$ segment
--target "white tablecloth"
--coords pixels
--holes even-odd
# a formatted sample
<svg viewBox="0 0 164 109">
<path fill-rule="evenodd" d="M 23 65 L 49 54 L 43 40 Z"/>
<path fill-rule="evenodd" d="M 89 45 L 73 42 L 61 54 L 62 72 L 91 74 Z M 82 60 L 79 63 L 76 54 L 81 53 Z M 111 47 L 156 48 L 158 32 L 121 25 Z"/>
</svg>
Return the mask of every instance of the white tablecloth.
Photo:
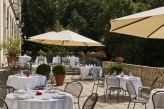
<svg viewBox="0 0 164 109">
<path fill-rule="evenodd" d="M 70 65 L 73 67 L 77 66 L 75 64 L 77 63 L 78 65 L 79 61 L 79 58 L 74 56 L 71 56 L 70 59 Z"/>
<path fill-rule="evenodd" d="M 56 95 L 60 95 L 56 93 L 44 93 L 44 91 L 41 91 L 43 94 L 39 96 L 37 96 L 35 95 L 36 91 L 30 91 L 24 94 L 23 95 L 23 96 L 27 96 L 28 98 L 24 100 L 18 100 L 16 97 L 16 95 L 19 95 L 15 93 L 11 93 L 7 95 L 5 100 L 7 103 L 9 107 L 9 109 L 74 109 L 74 104 L 72 95 L 68 93 L 63 92 L 64 96 L 65 95 L 67 96 L 63 99 L 56 99 L 58 98 L 54 99 L 53 96 Z M 48 98 L 47 97 L 50 99 L 42 100 L 46 98 L 44 97 Z M 30 97 L 33 96 L 33 98 Z"/>
<path fill-rule="evenodd" d="M 47 64 L 47 58 L 46 57 L 43 57 L 44 59 L 43 61 L 40 61 L 38 59 L 40 56 L 38 56 L 36 57 L 35 64 L 40 65 L 40 64 Z M 42 56 L 41 56 L 42 57 Z"/>
<path fill-rule="evenodd" d="M 91 68 L 93 68 L 91 66 L 87 66 L 85 67 L 78 67 L 80 68 L 80 72 L 82 80 L 86 78 L 84 77 L 87 77 Z M 99 75 L 101 78 L 102 74 L 102 70 L 101 68 Z"/>
<path fill-rule="evenodd" d="M 141 87 L 142 87 L 142 83 L 139 77 L 130 76 L 126 75 L 123 76 L 125 77 L 122 77 L 119 75 L 116 76 L 120 79 L 120 87 L 121 87 L 125 90 L 127 90 L 126 85 L 127 82 L 130 81 L 134 84 L 137 95 L 138 95 L 138 88 Z M 106 92 L 107 85 L 106 82 L 106 78 L 104 84 L 105 82 L 104 87 L 105 96 L 106 94 L 107 96 Z M 113 85 L 111 82 L 111 87 Z M 110 91 L 107 92 L 108 94 L 109 92 Z"/>
<path fill-rule="evenodd" d="M 152 96 L 155 92 L 160 91 L 164 91 L 164 89 L 153 89 L 151 92 L 149 99 L 149 102 L 147 104 L 147 109 L 154 109 L 152 100 Z M 160 101 L 160 98 L 159 99 Z"/>
<path fill-rule="evenodd" d="M 61 59 L 59 56 L 55 56 L 57 57 L 53 57 L 52 63 L 55 64 L 59 64 Z"/>
<path fill-rule="evenodd" d="M 35 76 L 29 75 L 31 76 L 27 77 L 24 75 L 19 75 L 21 76 L 16 75 L 12 75 L 8 77 L 7 84 L 8 86 L 12 86 L 16 89 L 25 89 L 30 88 L 28 89 L 33 89 L 37 86 L 43 86 L 44 85 L 46 80 L 46 76 L 38 75 L 39 76 Z"/>
<path fill-rule="evenodd" d="M 23 55 L 25 56 L 19 56 L 19 63 L 21 63 L 21 66 L 25 66 L 23 65 L 31 60 L 31 57 L 27 55 Z"/>
</svg>

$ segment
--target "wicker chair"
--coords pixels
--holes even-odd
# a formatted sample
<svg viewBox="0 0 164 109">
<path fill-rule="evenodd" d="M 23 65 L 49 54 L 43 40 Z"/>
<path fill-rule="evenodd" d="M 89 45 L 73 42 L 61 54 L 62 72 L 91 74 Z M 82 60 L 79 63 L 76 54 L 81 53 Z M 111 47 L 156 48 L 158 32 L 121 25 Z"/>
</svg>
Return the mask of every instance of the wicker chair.
<svg viewBox="0 0 164 109">
<path fill-rule="evenodd" d="M 64 91 L 69 93 L 73 95 L 73 96 L 77 98 L 77 102 L 74 103 L 78 103 L 78 105 L 79 109 L 80 109 L 80 105 L 79 101 L 81 93 L 82 93 L 83 87 L 81 83 L 77 81 L 72 81 L 74 82 L 69 82 L 65 87 Z"/>
<path fill-rule="evenodd" d="M 94 93 L 90 95 L 86 100 L 82 108 L 83 109 L 94 109 L 96 103 L 98 99 L 98 94 L 96 93 Z"/>
<path fill-rule="evenodd" d="M 154 108 L 155 109 L 164 109 L 164 102 L 163 104 L 164 98 L 164 91 L 159 91 L 155 92 L 152 96 L 152 100 Z"/>
<path fill-rule="evenodd" d="M 135 88 L 132 82 L 130 81 L 129 81 L 126 83 L 126 87 L 129 94 L 129 99 L 130 97 L 128 107 L 127 109 L 129 109 L 130 103 L 131 102 L 135 103 L 134 104 L 133 109 L 135 108 L 135 104 L 138 103 L 145 104 L 145 109 L 146 109 L 146 103 L 148 103 L 148 100 L 146 100 L 142 98 L 138 98 L 136 92 Z"/>
</svg>

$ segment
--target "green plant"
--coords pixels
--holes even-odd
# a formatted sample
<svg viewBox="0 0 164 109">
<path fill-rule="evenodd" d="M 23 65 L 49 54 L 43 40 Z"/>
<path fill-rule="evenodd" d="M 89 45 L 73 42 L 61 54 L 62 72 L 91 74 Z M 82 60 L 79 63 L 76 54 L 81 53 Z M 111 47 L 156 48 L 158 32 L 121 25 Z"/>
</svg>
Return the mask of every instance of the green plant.
<svg viewBox="0 0 164 109">
<path fill-rule="evenodd" d="M 46 56 L 46 52 L 44 52 L 44 51 L 40 49 L 38 52 L 39 55 Z"/>
<path fill-rule="evenodd" d="M 49 75 L 51 70 L 50 65 L 44 64 L 42 64 L 38 66 L 36 70 L 37 75 L 38 74 L 45 75 L 47 78 Z"/>
<path fill-rule="evenodd" d="M 101 64 L 99 60 L 95 58 L 90 57 L 86 57 L 85 59 L 85 63 L 88 64 L 93 64 L 94 66 L 94 64 L 98 66 L 102 65 Z"/>
<path fill-rule="evenodd" d="M 66 75 L 66 67 L 61 65 L 58 65 L 54 67 L 53 70 L 54 75 Z"/>
<path fill-rule="evenodd" d="M 120 64 L 116 64 L 112 66 L 109 68 L 109 73 L 112 74 L 116 71 L 117 76 L 120 72 L 121 74 L 121 71 L 124 71 L 124 69 L 122 65 Z"/>
<path fill-rule="evenodd" d="M 3 41 L 0 47 L 1 50 L 2 48 L 6 49 L 6 55 L 8 56 L 15 57 L 19 54 L 21 53 L 21 45 L 23 42 L 21 38 L 14 39 L 10 37 L 7 37 L 7 41 Z"/>
</svg>

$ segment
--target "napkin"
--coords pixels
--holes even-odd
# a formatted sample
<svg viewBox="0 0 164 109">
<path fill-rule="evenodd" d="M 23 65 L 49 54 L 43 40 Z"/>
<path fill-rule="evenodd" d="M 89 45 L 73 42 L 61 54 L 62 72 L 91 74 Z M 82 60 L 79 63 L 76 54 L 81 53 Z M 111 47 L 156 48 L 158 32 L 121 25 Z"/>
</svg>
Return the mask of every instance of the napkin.
<svg viewBox="0 0 164 109">
<path fill-rule="evenodd" d="M 40 91 L 36 92 L 36 94 L 37 96 L 42 95 L 42 92 L 38 92 Z"/>
<path fill-rule="evenodd" d="M 26 77 L 29 77 L 29 74 L 26 74 Z"/>
<path fill-rule="evenodd" d="M 53 95 L 52 98 L 57 99 L 65 99 L 66 97 L 66 95 L 62 94 L 58 94 L 60 95 Z"/>
<path fill-rule="evenodd" d="M 20 100 L 24 100 L 28 98 L 27 96 L 23 95 L 17 95 L 16 98 Z"/>
</svg>

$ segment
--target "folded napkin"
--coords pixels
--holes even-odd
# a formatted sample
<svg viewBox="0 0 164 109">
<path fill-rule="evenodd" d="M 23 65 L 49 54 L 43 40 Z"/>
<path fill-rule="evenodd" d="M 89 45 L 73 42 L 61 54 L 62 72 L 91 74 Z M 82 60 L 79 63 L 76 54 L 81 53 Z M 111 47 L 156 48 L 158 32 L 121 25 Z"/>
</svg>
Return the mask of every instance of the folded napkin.
<svg viewBox="0 0 164 109">
<path fill-rule="evenodd" d="M 26 74 L 26 77 L 29 77 L 29 74 Z"/>
<path fill-rule="evenodd" d="M 42 92 L 38 92 L 40 91 L 36 92 L 36 95 L 39 95 L 37 96 L 42 95 Z"/>
<path fill-rule="evenodd" d="M 66 95 L 62 94 L 58 94 L 60 95 L 53 95 L 52 98 L 57 99 L 65 99 L 66 97 Z"/>
<path fill-rule="evenodd" d="M 24 100 L 28 98 L 27 96 L 23 95 L 19 95 L 15 96 L 15 97 L 20 100 Z"/>
</svg>

